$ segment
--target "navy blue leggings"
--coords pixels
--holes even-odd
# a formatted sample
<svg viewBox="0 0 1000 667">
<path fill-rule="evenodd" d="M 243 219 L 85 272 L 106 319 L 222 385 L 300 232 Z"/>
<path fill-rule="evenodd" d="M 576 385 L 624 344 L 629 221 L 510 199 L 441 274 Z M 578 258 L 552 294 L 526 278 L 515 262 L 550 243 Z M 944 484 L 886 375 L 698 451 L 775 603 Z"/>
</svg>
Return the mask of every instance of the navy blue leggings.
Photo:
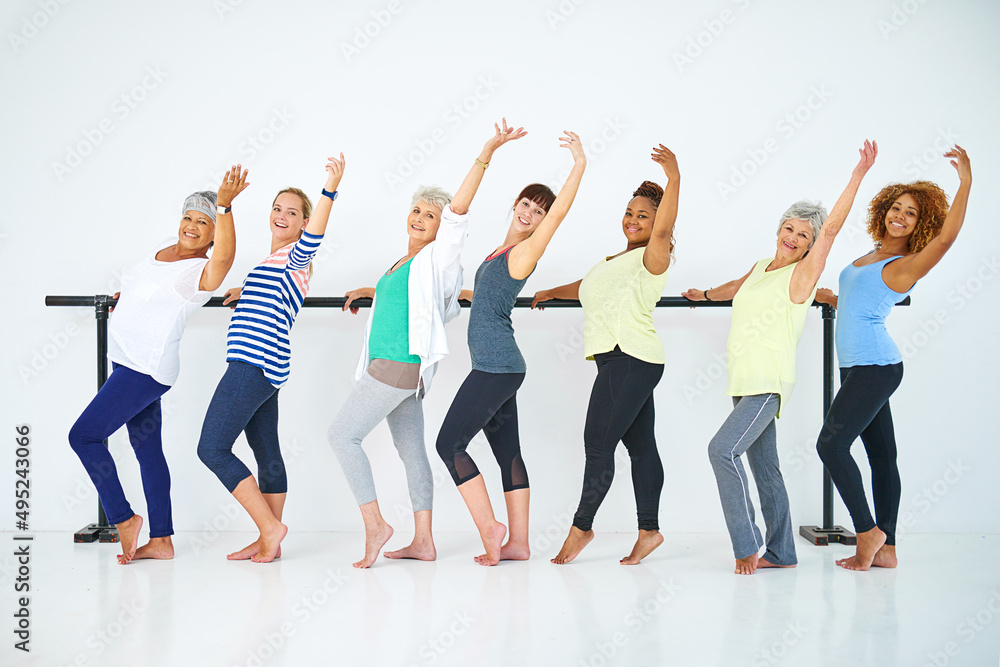
<svg viewBox="0 0 1000 667">
<path fill-rule="evenodd" d="M 658 510 L 664 475 L 656 444 L 654 430 L 655 418 L 653 391 L 662 376 L 664 365 L 645 362 L 624 353 L 617 347 L 611 352 L 594 355 L 598 371 L 590 399 L 584 432 L 586 460 L 581 500 L 572 525 L 583 531 L 591 530 L 594 518 L 610 487 L 615 471 L 614 455 L 619 441 L 624 444 L 630 457 L 632 478 L 637 509 L 638 528 L 642 530 L 658 530 Z"/>
<path fill-rule="evenodd" d="M 165 537 L 173 534 L 170 496 L 170 477 L 161 442 L 161 414 L 160 397 L 170 388 L 157 382 L 151 377 L 119 364 L 113 364 L 113 371 L 103 386 L 75 423 L 69 434 L 70 445 L 79 457 L 97 490 L 109 522 L 114 525 L 127 520 L 134 515 L 122 488 L 113 458 L 103 442 L 123 425 L 127 426 L 130 442 L 139 465 L 148 514 L 150 538 Z"/>
<path fill-rule="evenodd" d="M 220 480 L 231 494 L 243 479 L 253 476 L 250 470 L 231 451 L 241 431 L 245 433 L 259 468 L 257 480 L 261 493 L 287 493 L 287 479 L 278 439 L 278 389 L 267 380 L 260 368 L 238 361 L 231 361 L 214 394 L 204 421 L 197 452 L 200 459 Z"/>
<path fill-rule="evenodd" d="M 885 366 L 871 365 L 840 368 L 841 385 L 824 422 L 817 444 L 817 450 L 852 517 L 856 532 L 865 532 L 877 526 L 887 535 L 886 544 L 893 545 L 901 494 L 901 484 L 896 460 L 897 452 L 889 398 L 899 385 L 903 375 L 903 363 Z M 864 444 L 872 471 L 872 486 L 876 520 L 872 518 L 859 469 L 849 450 L 859 436 Z"/>
<path fill-rule="evenodd" d="M 516 392 L 524 380 L 525 373 L 494 373 L 472 370 L 460 388 L 442 424 L 435 447 L 457 486 L 481 474 L 466 450 L 470 442 L 478 432 L 483 431 L 499 464 L 504 492 L 529 488 L 527 473 L 520 452 L 516 397 Z"/>
</svg>

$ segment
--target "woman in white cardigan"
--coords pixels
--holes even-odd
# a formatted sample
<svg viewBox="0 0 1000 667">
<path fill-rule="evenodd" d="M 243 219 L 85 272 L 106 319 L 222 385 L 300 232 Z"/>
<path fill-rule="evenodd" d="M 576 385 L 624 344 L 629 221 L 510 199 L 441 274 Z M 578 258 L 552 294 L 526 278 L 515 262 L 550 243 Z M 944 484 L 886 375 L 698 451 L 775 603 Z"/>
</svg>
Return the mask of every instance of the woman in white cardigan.
<svg viewBox="0 0 1000 667">
<path fill-rule="evenodd" d="M 360 508 L 366 531 L 365 556 L 353 566 L 360 568 L 370 567 L 394 531 L 380 513 L 369 461 L 362 448 L 363 438 L 385 418 L 398 453 L 404 465 L 414 514 L 415 536 L 410 546 L 384 554 L 390 558 L 436 559 L 436 553 L 431 530 L 433 479 L 426 453 L 421 399 L 429 389 L 438 362 L 449 353 L 444 326 L 460 312 L 459 299 L 462 283 L 461 251 L 467 234 L 467 212 L 495 150 L 505 143 L 525 136 L 525 131 L 508 127 L 504 118 L 502 129 L 495 125 L 495 134 L 487 141 L 454 198 L 438 187 L 422 187 L 414 194 L 407 220 L 408 252 L 380 278 L 376 287 L 348 291 L 344 309 L 358 310 L 350 305 L 356 298 L 373 298 L 354 387 L 330 428 L 329 439 Z"/>
</svg>

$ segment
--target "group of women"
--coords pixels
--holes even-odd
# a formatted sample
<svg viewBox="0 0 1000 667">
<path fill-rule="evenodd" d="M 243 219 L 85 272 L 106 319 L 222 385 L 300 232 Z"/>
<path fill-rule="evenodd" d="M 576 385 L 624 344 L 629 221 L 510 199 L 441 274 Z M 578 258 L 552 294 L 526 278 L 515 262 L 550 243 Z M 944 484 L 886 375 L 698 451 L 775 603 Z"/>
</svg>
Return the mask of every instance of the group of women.
<svg viewBox="0 0 1000 667">
<path fill-rule="evenodd" d="M 885 316 L 944 255 L 962 227 L 971 183 L 969 155 L 958 145 L 947 153 L 961 180 L 951 207 L 944 192 L 933 183 L 893 184 L 880 191 L 868 208 L 868 227 L 876 248 L 841 272 L 839 297 L 816 288 L 832 245 L 877 154 L 877 145 L 866 141 L 847 186 L 829 214 L 821 205 L 802 200 L 789 207 L 779 220 L 775 255 L 760 260 L 742 277 L 714 288 L 686 290 L 688 300 L 732 300 L 732 324 L 727 346 L 728 390 L 735 406 L 708 446 L 739 574 L 763 567 L 795 567 L 796 559 L 788 501 L 777 456 L 775 423 L 795 386 L 795 352 L 808 309 L 815 299 L 839 308 L 836 341 L 843 383 L 819 435 L 817 448 L 851 514 L 858 536 L 857 554 L 837 563 L 848 569 L 896 566 L 894 528 L 901 494 L 889 401 L 902 376 L 902 360 L 884 325 Z M 467 338 L 473 363 L 438 432 L 435 446 L 472 516 L 483 544 L 482 565 L 529 558 L 529 482 L 519 440 L 516 395 L 527 369 L 514 337 L 511 314 L 516 299 L 573 203 L 587 164 L 581 141 L 572 131 L 560 137 L 575 163 L 558 195 L 540 183 L 524 187 L 508 212 L 509 227 L 502 242 L 477 268 L 472 294 L 463 291 L 461 253 L 468 231 L 468 211 L 496 149 L 527 134 L 503 121 L 483 147 L 454 197 L 436 186 L 417 189 L 406 220 L 407 250 L 371 287 L 348 291 L 344 308 L 356 313 L 355 298 L 373 299 L 353 388 L 330 427 L 329 440 L 361 512 L 366 542 L 359 568 L 371 567 L 394 531 L 381 514 L 363 439 L 384 419 L 405 470 L 416 530 L 411 545 L 383 554 L 389 558 L 436 559 L 432 530 L 433 479 L 426 451 L 422 405 L 440 361 L 449 354 L 445 325 L 460 312 L 459 299 L 472 299 Z M 188 318 L 221 284 L 236 254 L 232 202 L 250 183 L 239 164 L 228 171 L 217 193 L 199 192 L 185 200 L 179 234 L 123 275 L 121 295 L 109 326 L 112 374 L 70 431 L 70 442 L 95 484 L 110 522 L 118 525 L 123 565 L 134 559 L 173 557 L 169 478 L 160 438 L 160 397 L 177 378 L 179 341 Z M 663 542 L 657 521 L 664 475 L 655 439 L 654 390 L 664 371 L 664 350 L 652 318 L 673 254 L 681 175 L 673 152 L 659 144 L 650 157 L 664 170 L 665 186 L 645 180 L 627 202 L 622 224 L 626 249 L 601 260 L 579 281 L 534 294 L 533 308 L 551 299 L 580 299 L 585 315 L 584 353 L 598 367 L 584 428 L 585 469 L 581 497 L 569 534 L 552 563 L 569 563 L 593 540 L 592 523 L 614 477 L 614 453 L 620 441 L 629 451 L 639 536 L 623 564 L 637 564 Z M 287 481 L 277 435 L 278 395 L 290 372 L 289 332 L 309 288 L 312 260 L 320 246 L 346 164 L 342 154 L 326 163 L 327 177 L 314 211 L 309 196 L 294 187 L 280 191 L 271 206 L 271 252 L 225 300 L 236 302 L 227 337 L 227 367 L 208 408 L 197 449 L 199 457 L 245 509 L 260 531 L 259 539 L 227 557 L 264 563 L 280 557 Z M 149 543 L 137 546 L 143 519 L 130 508 L 104 440 L 125 424 L 140 467 L 149 516 Z M 466 450 L 477 433 L 483 432 L 500 467 L 508 525 L 497 520 L 479 468 Z M 872 464 L 874 520 L 850 446 L 860 436 Z M 753 471 L 766 527 L 766 540 L 756 525 L 743 454 Z M 244 432 L 257 463 L 257 477 L 231 451 Z"/>
</svg>

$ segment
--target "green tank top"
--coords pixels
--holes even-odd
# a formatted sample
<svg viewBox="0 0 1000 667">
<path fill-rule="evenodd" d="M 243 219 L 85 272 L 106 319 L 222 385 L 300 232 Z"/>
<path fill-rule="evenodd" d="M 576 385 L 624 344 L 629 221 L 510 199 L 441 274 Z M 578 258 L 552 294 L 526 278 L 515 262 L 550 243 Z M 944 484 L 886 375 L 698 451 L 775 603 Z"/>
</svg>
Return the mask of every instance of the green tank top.
<svg viewBox="0 0 1000 667">
<path fill-rule="evenodd" d="M 773 259 L 767 258 L 758 262 L 733 299 L 732 322 L 727 344 L 728 396 L 747 396 L 771 393 L 779 394 L 779 416 L 792 392 L 796 377 L 796 350 L 804 325 L 806 314 L 814 299 L 816 287 L 802 305 L 791 302 L 789 291 L 792 274 L 797 264 L 792 264 L 769 272 L 765 270 Z"/>
<path fill-rule="evenodd" d="M 412 257 L 394 271 L 384 274 L 377 283 L 375 305 L 368 344 L 369 360 L 383 359 L 405 363 L 420 363 L 420 357 L 409 353 L 409 308 L 408 279 Z"/>
</svg>

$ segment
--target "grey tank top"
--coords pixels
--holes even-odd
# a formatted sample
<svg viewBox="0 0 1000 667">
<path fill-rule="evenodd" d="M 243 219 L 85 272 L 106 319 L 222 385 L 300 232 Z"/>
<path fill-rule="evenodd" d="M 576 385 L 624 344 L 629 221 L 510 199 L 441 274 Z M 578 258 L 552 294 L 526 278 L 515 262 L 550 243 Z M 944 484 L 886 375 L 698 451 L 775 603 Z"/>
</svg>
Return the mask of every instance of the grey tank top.
<svg viewBox="0 0 1000 667">
<path fill-rule="evenodd" d="M 528 278 L 516 280 L 510 276 L 508 265 L 509 248 L 498 255 L 486 259 L 476 272 L 473 298 L 468 329 L 468 342 L 474 370 L 492 373 L 526 373 L 526 364 L 514 338 L 511 314 L 516 299 Z"/>
</svg>

